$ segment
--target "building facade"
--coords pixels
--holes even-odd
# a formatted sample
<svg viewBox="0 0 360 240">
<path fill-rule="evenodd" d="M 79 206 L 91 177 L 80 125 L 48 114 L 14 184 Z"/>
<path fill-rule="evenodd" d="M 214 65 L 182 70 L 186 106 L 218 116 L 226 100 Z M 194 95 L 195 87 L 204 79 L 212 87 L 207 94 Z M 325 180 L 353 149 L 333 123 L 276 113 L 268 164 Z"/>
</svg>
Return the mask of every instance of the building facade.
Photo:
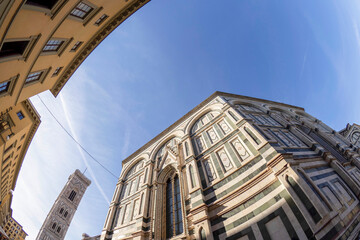
<svg viewBox="0 0 360 240">
<path fill-rule="evenodd" d="M 77 169 L 73 174 L 69 176 L 68 181 L 59 195 L 46 218 L 37 236 L 36 240 L 60 240 L 64 239 L 69 226 L 80 202 L 88 186 L 90 185 L 91 181 L 87 178 Z"/>
<path fill-rule="evenodd" d="M 26 100 L 15 106 L 11 107 L 0 113 L 0 188 L 0 227 L 3 227 L 11 218 L 12 212 L 11 208 L 12 194 L 15 188 L 17 178 L 28 148 L 40 124 L 40 117 L 39 115 L 29 100 Z"/>
<path fill-rule="evenodd" d="M 74 72 L 85 59 L 98 45 L 108 35 L 125 20 L 150 0 L 127 0 L 121 1 L 103 0 L 1 0 L 0 6 L 0 112 L 46 90 L 51 90 L 55 97 Z"/>
<path fill-rule="evenodd" d="M 101 240 L 140 239 L 259 239 L 355 239 L 360 227 L 359 199 L 360 189 L 360 150 L 341 135 L 319 120 L 305 112 L 302 108 L 281 103 L 220 92 L 216 92 L 168 128 L 127 158 L 122 163 L 123 168 L 112 199 L 101 236 Z"/>
<path fill-rule="evenodd" d="M 4 228 L 4 230 L 9 239 L 16 240 L 24 240 L 28 234 L 24 231 L 23 227 L 12 217 L 10 217 Z"/>
</svg>

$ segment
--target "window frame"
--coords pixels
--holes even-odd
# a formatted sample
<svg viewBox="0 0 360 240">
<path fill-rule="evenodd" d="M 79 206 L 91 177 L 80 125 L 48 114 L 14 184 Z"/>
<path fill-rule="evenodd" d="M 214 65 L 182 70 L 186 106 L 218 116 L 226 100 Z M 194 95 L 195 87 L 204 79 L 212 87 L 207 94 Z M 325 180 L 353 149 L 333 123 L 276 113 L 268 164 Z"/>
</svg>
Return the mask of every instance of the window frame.
<svg viewBox="0 0 360 240">
<path fill-rule="evenodd" d="M 16 114 L 20 121 L 21 120 L 25 118 L 25 116 L 22 112 L 21 110 L 16 113 Z M 21 117 L 21 119 L 19 115 L 23 116 Z"/>
<path fill-rule="evenodd" d="M 51 67 L 47 69 L 44 69 L 31 72 L 29 72 L 29 73 L 26 77 L 24 81 L 24 87 L 30 86 L 37 83 L 41 83 L 42 84 L 47 76 L 51 69 Z M 37 72 L 42 72 L 42 73 L 39 79 L 27 82 L 26 81 L 26 80 L 30 74 L 35 73 Z"/>
<path fill-rule="evenodd" d="M 98 7 L 94 4 L 86 0 L 82 0 L 78 2 L 74 5 L 70 12 L 69 11 L 68 18 L 70 19 L 82 22 L 85 27 L 93 17 L 95 17 L 100 10 L 102 10 L 102 7 Z M 84 18 L 78 17 L 74 15 L 71 14 L 71 12 L 81 3 L 83 3 L 87 5 L 92 8 L 93 8 Z"/>
<path fill-rule="evenodd" d="M 70 50 L 70 52 L 75 52 L 81 47 L 84 42 L 82 41 L 77 41 Z"/>
<path fill-rule="evenodd" d="M 11 96 L 13 95 L 14 87 L 19 77 L 19 74 L 15 76 L 10 78 L 11 79 L 7 79 L 0 82 L 0 84 L 5 82 L 9 82 L 9 84 L 6 91 L 0 92 L 0 97 L 9 96 L 7 95 Z"/>
<path fill-rule="evenodd" d="M 59 67 L 57 67 L 54 71 L 51 77 L 55 77 L 59 75 L 63 68 L 63 66 Z"/>
<path fill-rule="evenodd" d="M 107 14 L 103 14 L 95 21 L 94 25 L 99 26 L 109 17 Z"/>
<path fill-rule="evenodd" d="M 4 43 L 10 42 L 27 41 L 28 41 L 28 43 L 25 49 L 22 54 L 18 54 L 11 56 L 4 57 L 0 58 L 0 63 L 8 61 L 17 60 L 19 60 L 26 61 L 28 57 L 32 51 L 34 47 L 40 36 L 40 34 L 38 35 L 34 35 L 27 38 L 13 38 L 5 39 L 1 45 L 0 49 L 0 51 Z"/>
<path fill-rule="evenodd" d="M 68 38 L 70 39 L 64 38 L 49 38 L 48 40 L 43 47 L 41 51 L 40 56 L 52 55 L 56 55 L 61 56 L 64 51 L 71 42 L 72 42 L 73 38 Z M 49 41 L 53 41 L 52 40 L 58 41 L 62 41 L 62 42 L 58 48 L 58 49 L 51 51 L 44 51 L 44 49 L 47 45 Z"/>
</svg>

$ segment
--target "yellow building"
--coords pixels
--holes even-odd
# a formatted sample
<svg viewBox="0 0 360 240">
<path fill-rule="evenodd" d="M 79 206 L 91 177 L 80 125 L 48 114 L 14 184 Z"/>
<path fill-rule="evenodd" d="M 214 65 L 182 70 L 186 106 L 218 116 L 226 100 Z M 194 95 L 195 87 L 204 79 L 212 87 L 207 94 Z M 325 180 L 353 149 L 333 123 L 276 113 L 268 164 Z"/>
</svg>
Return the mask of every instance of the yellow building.
<svg viewBox="0 0 360 240">
<path fill-rule="evenodd" d="M 150 0 L 126 0 L 120 1 L 104 0 L 2 0 L 0 5 L 0 112 L 46 90 L 51 90 L 55 97 L 77 68 L 99 43 L 123 21 Z"/>
<path fill-rule="evenodd" d="M 1 136 L 0 147 L 1 166 L 0 173 L 0 226 L 3 226 L 11 215 L 10 207 L 12 196 L 11 192 L 14 188 L 19 170 L 30 142 L 40 122 L 39 116 L 28 99 L 41 92 L 49 89 L 55 97 L 74 72 L 85 59 L 105 37 L 109 35 L 115 28 L 150 0 L 127 0 L 121 1 L 105 0 L 3 0 L 0 3 L 0 105 L 1 119 L 0 132 Z"/>
<path fill-rule="evenodd" d="M 0 160 L 1 158 L 0 167 L 0 177 L 1 181 L 0 188 L 0 226 L 4 226 L 11 216 L 11 209 L 10 209 L 12 197 L 12 191 L 14 190 L 19 172 L 27 150 L 32 139 L 40 123 L 40 117 L 29 100 L 26 100 L 13 107 L 11 107 L 0 113 Z"/>
<path fill-rule="evenodd" d="M 28 234 L 25 232 L 23 228 L 14 218 L 10 217 L 6 224 L 4 228 L 5 232 L 9 238 L 9 239 L 18 240 L 24 240 Z"/>
</svg>

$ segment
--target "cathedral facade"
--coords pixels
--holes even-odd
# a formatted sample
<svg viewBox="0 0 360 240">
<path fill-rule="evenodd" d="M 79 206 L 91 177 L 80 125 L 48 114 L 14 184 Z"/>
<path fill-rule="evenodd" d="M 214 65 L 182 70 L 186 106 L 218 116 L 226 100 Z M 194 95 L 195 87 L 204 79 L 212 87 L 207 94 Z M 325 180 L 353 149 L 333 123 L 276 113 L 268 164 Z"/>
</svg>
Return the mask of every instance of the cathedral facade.
<svg viewBox="0 0 360 240">
<path fill-rule="evenodd" d="M 358 234 L 360 226 L 359 200 L 360 188 L 360 150 L 341 135 L 314 117 L 306 113 L 303 108 L 275 102 L 225 93 L 216 92 L 176 122 L 122 162 L 122 171 L 113 196 L 100 240 L 139 239 L 259 239 L 353 239 Z"/>
</svg>

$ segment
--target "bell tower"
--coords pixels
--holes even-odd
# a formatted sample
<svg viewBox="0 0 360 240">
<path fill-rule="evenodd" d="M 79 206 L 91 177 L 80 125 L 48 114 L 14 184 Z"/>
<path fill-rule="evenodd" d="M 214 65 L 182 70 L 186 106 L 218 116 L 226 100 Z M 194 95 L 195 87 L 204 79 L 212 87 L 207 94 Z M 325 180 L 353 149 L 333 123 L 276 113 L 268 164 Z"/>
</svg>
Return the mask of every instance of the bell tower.
<svg viewBox="0 0 360 240">
<path fill-rule="evenodd" d="M 81 200 L 88 186 L 90 185 L 91 181 L 87 178 L 77 169 L 73 174 L 69 176 L 68 181 L 59 195 L 46 218 L 37 236 L 36 240 L 63 240 L 74 215 Z"/>
</svg>

